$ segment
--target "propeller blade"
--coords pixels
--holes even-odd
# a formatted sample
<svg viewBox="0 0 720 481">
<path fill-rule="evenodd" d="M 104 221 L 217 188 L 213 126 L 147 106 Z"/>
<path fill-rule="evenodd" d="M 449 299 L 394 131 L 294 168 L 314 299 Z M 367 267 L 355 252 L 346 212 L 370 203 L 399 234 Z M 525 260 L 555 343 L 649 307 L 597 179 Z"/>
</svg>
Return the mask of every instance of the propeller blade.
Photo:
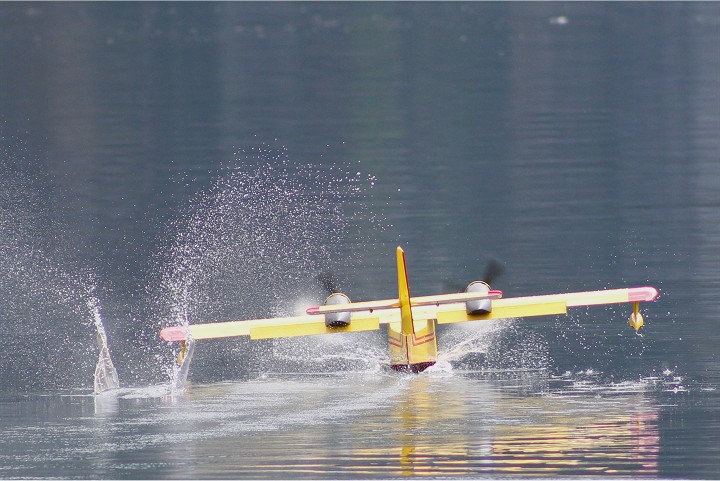
<svg viewBox="0 0 720 481">
<path fill-rule="evenodd" d="M 466 287 L 466 286 L 454 281 L 448 281 L 444 281 L 442 286 L 443 292 L 447 294 L 454 293 L 464 292 Z"/>
<path fill-rule="evenodd" d="M 337 279 L 332 273 L 326 271 L 322 272 L 316 276 L 316 280 L 325 291 L 330 295 L 336 293 L 341 292 L 338 286 Z"/>
<path fill-rule="evenodd" d="M 495 280 L 503 274 L 505 269 L 502 263 L 496 259 L 491 257 L 488 262 L 485 273 L 482 279 L 485 282 L 489 285 L 492 285 Z"/>
<path fill-rule="evenodd" d="M 487 263 L 483 277 L 479 279 L 491 286 L 505 271 L 504 265 L 498 260 L 491 257 Z M 457 282 L 445 280 L 443 283 L 443 292 L 450 293 L 465 292 L 466 286 Z"/>
</svg>

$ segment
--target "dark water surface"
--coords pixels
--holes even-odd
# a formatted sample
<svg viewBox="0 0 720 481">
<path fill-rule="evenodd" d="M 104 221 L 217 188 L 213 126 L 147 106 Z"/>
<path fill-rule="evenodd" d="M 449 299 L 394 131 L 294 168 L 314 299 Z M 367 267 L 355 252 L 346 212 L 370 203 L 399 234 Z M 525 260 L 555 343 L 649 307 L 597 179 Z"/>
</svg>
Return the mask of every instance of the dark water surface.
<svg viewBox="0 0 720 481">
<path fill-rule="evenodd" d="M 472 477 L 593 475 L 701 478 L 720 478 L 720 54 L 720 3 L 0 3 L 0 477 L 147 478 L 358 478 L 420 476 Z M 217 340 L 197 345 L 187 390 L 173 393 L 169 386 L 174 353 L 156 337 L 165 325 L 287 314 L 323 299 L 312 278 L 321 270 L 331 269 L 353 299 L 386 298 L 395 296 L 394 247 L 405 247 L 413 294 L 432 294 L 482 276 L 488 257 L 500 259 L 506 270 L 495 286 L 509 296 L 644 285 L 658 286 L 662 297 L 643 308 L 647 325 L 638 336 L 627 327 L 628 306 L 571 310 L 571 315 L 450 327 L 440 332 L 441 362 L 429 372 L 415 377 L 388 373 L 384 336 L 375 333 L 277 341 Z M 92 395 L 98 325 L 104 326 L 122 389 Z"/>
</svg>

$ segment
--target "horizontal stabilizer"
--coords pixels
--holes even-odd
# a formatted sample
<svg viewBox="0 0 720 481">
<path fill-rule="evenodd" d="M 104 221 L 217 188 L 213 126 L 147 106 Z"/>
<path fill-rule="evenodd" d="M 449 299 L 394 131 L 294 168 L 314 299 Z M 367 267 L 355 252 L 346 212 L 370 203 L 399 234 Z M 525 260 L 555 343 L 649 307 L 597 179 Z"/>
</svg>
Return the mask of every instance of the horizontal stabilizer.
<svg viewBox="0 0 720 481">
<path fill-rule="evenodd" d="M 325 305 L 307 308 L 306 313 L 309 315 L 315 315 L 342 312 L 355 312 L 399 308 L 400 304 L 399 299 L 388 299 L 386 300 L 356 302 L 344 304 Z M 486 293 L 461 293 L 414 297 L 409 298 L 411 307 L 422 306 L 439 306 L 445 304 L 449 304 L 474 300 L 493 299 L 498 299 L 502 297 L 502 292 L 498 290 L 492 290 Z"/>
<path fill-rule="evenodd" d="M 438 306 L 444 304 L 448 304 L 475 300 L 492 299 L 498 299 L 502 297 L 503 293 L 499 290 L 491 290 L 487 292 L 465 292 L 461 293 L 437 295 L 417 297 L 410 298 L 411 306 Z"/>
<path fill-rule="evenodd" d="M 345 304 L 330 304 L 319 306 L 311 307 L 306 310 L 307 315 L 315 315 L 331 313 L 346 312 L 372 311 L 376 310 L 397 308 L 399 307 L 399 303 L 398 299 L 387 299 L 389 300 L 384 300 L 357 302 L 353 302 Z"/>
</svg>

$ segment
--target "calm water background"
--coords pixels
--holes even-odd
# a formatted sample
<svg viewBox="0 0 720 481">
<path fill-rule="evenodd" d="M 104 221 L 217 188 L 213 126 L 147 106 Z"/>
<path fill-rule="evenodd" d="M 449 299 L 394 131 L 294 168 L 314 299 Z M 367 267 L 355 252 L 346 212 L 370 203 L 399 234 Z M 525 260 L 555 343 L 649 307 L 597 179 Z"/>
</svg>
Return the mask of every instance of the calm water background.
<svg viewBox="0 0 720 481">
<path fill-rule="evenodd" d="M 720 328 L 720 3 L 0 3 L 0 336 L 0 477 L 200 478 L 249 477 L 286 478 L 437 476 L 461 477 L 594 475 L 720 478 Z M 394 246 L 406 248 L 413 294 L 430 294 L 481 276 L 488 257 L 500 258 L 507 270 L 496 285 L 508 296 L 637 285 L 657 285 L 662 297 L 645 308 L 646 326 L 641 337 L 627 329 L 628 307 L 579 309 L 567 316 L 448 328 L 441 333 L 442 363 L 430 373 L 407 377 L 384 372 L 385 348 L 381 334 L 268 342 L 219 341 L 198 346 L 187 392 L 173 395 L 168 388 L 172 351 L 156 339 L 159 328 L 183 320 L 203 322 L 291 312 L 294 303 L 322 299 L 311 278 L 321 269 L 332 269 L 353 298 L 391 297 L 394 291 Z M 97 298 L 123 389 L 92 396 L 96 330 L 86 302 Z"/>
</svg>

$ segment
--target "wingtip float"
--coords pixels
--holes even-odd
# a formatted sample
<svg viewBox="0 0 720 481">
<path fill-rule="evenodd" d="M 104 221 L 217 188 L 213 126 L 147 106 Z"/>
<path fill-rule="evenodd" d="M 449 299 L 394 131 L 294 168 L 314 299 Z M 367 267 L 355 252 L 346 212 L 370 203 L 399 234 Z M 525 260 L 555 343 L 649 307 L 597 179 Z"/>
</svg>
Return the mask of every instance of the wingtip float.
<svg viewBox="0 0 720 481">
<path fill-rule="evenodd" d="M 508 298 L 502 298 L 502 292 L 492 289 L 485 281 L 474 281 L 461 293 L 411 297 L 404 250 L 397 247 L 398 298 L 353 303 L 346 294 L 332 293 L 323 305 L 308 308 L 305 315 L 296 316 L 167 327 L 161 330 L 160 337 L 166 342 L 181 342 L 181 356 L 187 342 L 207 339 L 246 336 L 253 340 L 375 330 L 386 324 L 391 368 L 401 371 L 419 372 L 434 364 L 438 357 L 436 325 L 472 321 L 566 314 L 569 307 L 630 303 L 633 309 L 628 324 L 636 331 L 643 326 L 644 320 L 639 311 L 639 303 L 654 301 L 660 293 L 653 287 L 638 287 Z"/>
</svg>

